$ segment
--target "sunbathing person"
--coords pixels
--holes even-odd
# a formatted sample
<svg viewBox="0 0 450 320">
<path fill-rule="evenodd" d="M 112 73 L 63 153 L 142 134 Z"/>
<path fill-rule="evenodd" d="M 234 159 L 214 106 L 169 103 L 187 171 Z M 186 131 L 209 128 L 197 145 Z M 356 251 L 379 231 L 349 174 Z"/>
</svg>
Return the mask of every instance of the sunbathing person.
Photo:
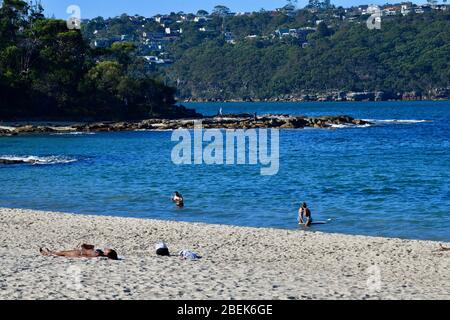
<svg viewBox="0 0 450 320">
<path fill-rule="evenodd" d="M 118 260 L 118 257 L 116 251 L 112 249 L 108 249 L 100 250 L 102 249 L 97 249 L 92 245 L 82 244 L 79 249 L 70 250 L 66 251 L 52 251 L 48 249 L 40 248 L 40 253 L 45 256 L 55 256 L 75 258 L 87 258 L 106 257 L 112 260 Z"/>
<path fill-rule="evenodd" d="M 441 244 L 439 244 L 440 248 L 439 251 L 450 251 L 450 248 L 445 247 Z"/>
</svg>

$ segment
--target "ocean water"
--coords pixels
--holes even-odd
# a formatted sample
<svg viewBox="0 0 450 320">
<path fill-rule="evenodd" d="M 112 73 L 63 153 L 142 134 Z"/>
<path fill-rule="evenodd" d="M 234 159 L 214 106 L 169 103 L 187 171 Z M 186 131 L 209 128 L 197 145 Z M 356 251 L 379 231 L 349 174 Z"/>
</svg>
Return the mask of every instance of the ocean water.
<svg viewBox="0 0 450 320">
<path fill-rule="evenodd" d="M 278 174 L 271 176 L 260 176 L 260 165 L 174 165 L 171 160 L 171 152 L 176 143 L 171 141 L 171 132 L 167 131 L 20 136 L 0 138 L 0 158 L 17 158 L 31 160 L 30 164 L 6 166 L 0 165 L 0 206 L 91 214 L 149 218 L 292 229 L 297 228 L 297 210 L 300 203 L 305 200 L 311 208 L 314 220 L 328 220 L 328 224 L 313 226 L 311 230 L 339 233 L 450 241 L 450 102 L 385 102 L 379 103 L 209 103 L 188 105 L 205 114 L 214 114 L 222 107 L 224 113 L 238 112 L 281 113 L 312 116 L 345 114 L 358 118 L 374 120 L 375 125 L 363 127 L 342 127 L 331 130 L 318 129 L 280 130 L 280 166 Z M 176 209 L 169 199 L 173 191 L 180 191 L 185 196 L 186 208 Z"/>
</svg>

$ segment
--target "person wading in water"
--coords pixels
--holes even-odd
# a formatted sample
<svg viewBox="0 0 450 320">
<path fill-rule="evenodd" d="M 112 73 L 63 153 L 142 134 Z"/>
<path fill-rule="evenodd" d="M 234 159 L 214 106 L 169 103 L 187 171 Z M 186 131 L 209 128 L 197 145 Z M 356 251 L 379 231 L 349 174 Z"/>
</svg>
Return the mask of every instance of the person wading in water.
<svg viewBox="0 0 450 320">
<path fill-rule="evenodd" d="M 312 223 L 311 211 L 310 210 L 305 202 L 303 202 L 300 207 L 298 212 L 299 214 L 298 218 L 299 224 L 309 227 Z"/>
<path fill-rule="evenodd" d="M 172 201 L 180 208 L 184 207 L 184 199 L 182 195 L 178 192 L 175 192 L 172 198 Z"/>
</svg>

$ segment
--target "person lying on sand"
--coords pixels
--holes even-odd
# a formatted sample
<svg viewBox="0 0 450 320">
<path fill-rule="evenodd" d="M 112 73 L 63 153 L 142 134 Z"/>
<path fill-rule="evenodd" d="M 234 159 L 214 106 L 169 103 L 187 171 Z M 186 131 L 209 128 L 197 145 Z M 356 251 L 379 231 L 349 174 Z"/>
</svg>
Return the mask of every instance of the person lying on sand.
<svg viewBox="0 0 450 320">
<path fill-rule="evenodd" d="M 173 196 L 172 199 L 173 202 L 176 203 L 177 206 L 181 208 L 182 207 L 184 207 L 184 199 L 182 195 L 178 192 L 176 191 Z"/>
<path fill-rule="evenodd" d="M 299 216 L 298 221 L 299 219 L 299 224 L 303 224 L 308 227 L 312 224 L 312 220 L 311 213 L 310 209 L 308 208 L 306 203 L 304 201 L 301 205 L 301 206 L 299 209 Z"/>
<path fill-rule="evenodd" d="M 445 247 L 441 244 L 438 245 L 440 246 L 439 251 L 450 251 L 450 248 Z"/>
<path fill-rule="evenodd" d="M 45 256 L 55 256 L 75 258 L 87 258 L 106 257 L 112 260 L 118 260 L 118 256 L 115 250 L 107 248 L 103 250 L 97 249 L 92 245 L 82 244 L 79 249 L 70 250 L 66 251 L 52 251 L 48 249 L 40 248 L 40 253 Z"/>
</svg>

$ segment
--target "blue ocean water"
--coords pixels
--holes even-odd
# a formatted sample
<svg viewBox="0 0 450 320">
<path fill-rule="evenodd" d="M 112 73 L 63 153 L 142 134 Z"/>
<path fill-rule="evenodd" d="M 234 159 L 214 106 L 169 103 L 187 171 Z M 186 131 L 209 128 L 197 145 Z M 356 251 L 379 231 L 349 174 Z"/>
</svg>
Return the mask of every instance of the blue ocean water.
<svg viewBox="0 0 450 320">
<path fill-rule="evenodd" d="M 312 116 L 346 114 L 357 118 L 377 120 L 375 126 L 365 127 L 337 128 L 333 130 L 313 129 L 280 131 L 280 170 L 276 176 L 260 176 L 260 165 L 174 165 L 171 161 L 171 152 L 176 143 L 171 141 L 171 132 L 163 131 L 104 133 L 89 135 L 39 135 L 0 138 L 0 157 L 35 157 L 41 164 L 28 165 L 0 166 L 0 206 L 26 208 L 91 214 L 164 219 L 250 226 L 295 229 L 298 205 L 304 200 L 308 203 L 316 220 L 330 220 L 327 224 L 314 226 L 311 230 L 356 234 L 450 241 L 450 102 L 395 102 L 367 103 L 220 103 L 188 104 L 204 114 L 216 114 L 221 106 L 224 113 L 238 112 L 283 113 Z M 183 209 L 175 208 L 170 199 L 171 193 L 177 190 L 184 195 L 187 206 Z"/>
</svg>

